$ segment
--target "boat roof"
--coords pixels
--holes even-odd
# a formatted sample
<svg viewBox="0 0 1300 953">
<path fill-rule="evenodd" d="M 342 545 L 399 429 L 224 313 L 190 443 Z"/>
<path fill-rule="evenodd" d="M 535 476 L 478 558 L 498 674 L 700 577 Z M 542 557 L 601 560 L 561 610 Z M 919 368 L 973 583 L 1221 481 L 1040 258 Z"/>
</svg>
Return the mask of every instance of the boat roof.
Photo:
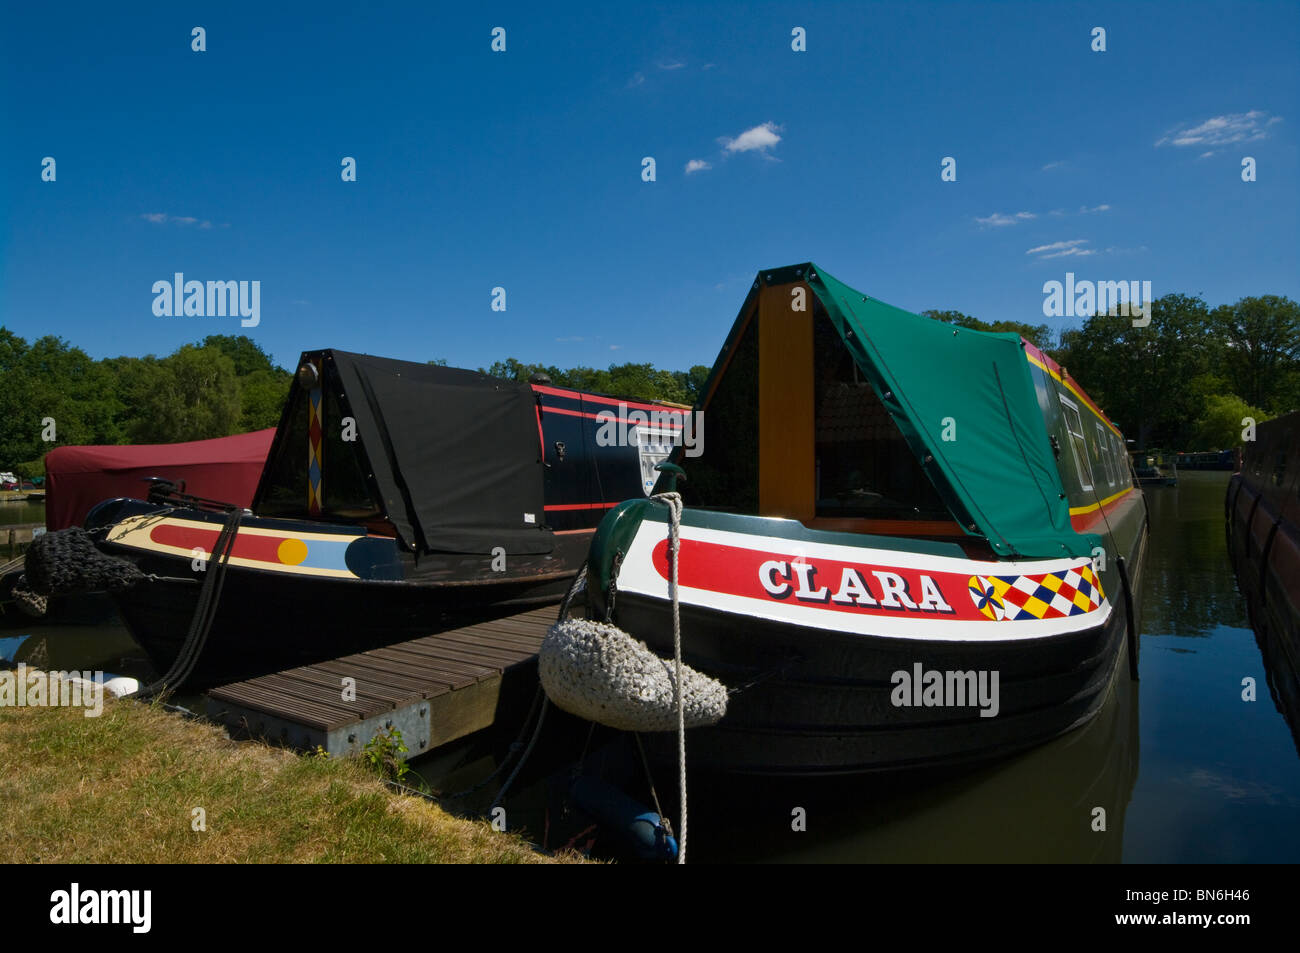
<svg viewBox="0 0 1300 953">
<path fill-rule="evenodd" d="M 339 452 L 353 452 L 377 502 L 407 548 L 415 552 L 492 553 L 498 546 L 508 553 L 546 553 L 554 548 L 554 537 L 544 524 L 543 469 L 535 395 L 529 386 L 474 371 L 328 349 L 303 353 L 298 366 L 311 363 L 319 376 L 317 388 L 305 388 L 296 374 L 254 504 L 255 511 L 267 496 L 282 469 L 279 461 L 285 453 L 306 460 L 311 449 L 314 480 Z M 328 390 L 344 416 L 355 419 L 355 441 L 337 442 L 341 421 L 328 419 L 328 405 L 314 391 Z M 310 399 L 319 405 L 310 435 L 302 430 Z"/>
<path fill-rule="evenodd" d="M 996 554 L 1009 558 L 1041 558 L 1090 555 L 1098 537 L 1077 532 L 1071 527 L 1069 507 L 1033 379 L 1031 358 L 1048 368 L 1044 355 L 1015 333 L 987 332 L 962 328 L 900 309 L 851 288 L 811 262 L 760 271 L 704 389 L 701 408 L 705 410 L 750 319 L 758 312 L 760 296 L 780 287 L 780 293 L 764 299 L 789 310 L 792 290 L 801 286 L 814 296 L 952 514 L 968 534 L 984 537 Z M 787 346 L 778 339 L 759 337 L 766 345 Z"/>
</svg>

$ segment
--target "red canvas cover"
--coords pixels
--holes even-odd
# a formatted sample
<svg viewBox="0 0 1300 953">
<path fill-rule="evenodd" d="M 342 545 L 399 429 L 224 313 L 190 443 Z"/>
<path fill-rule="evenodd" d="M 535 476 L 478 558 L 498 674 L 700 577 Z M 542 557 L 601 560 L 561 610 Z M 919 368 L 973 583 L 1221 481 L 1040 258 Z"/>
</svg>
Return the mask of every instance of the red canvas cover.
<svg viewBox="0 0 1300 953">
<path fill-rule="evenodd" d="M 251 503 L 276 430 L 275 428 L 221 438 L 172 444 L 127 446 L 65 446 L 54 449 L 45 457 L 46 481 L 46 526 L 50 532 L 82 524 L 90 508 L 105 499 L 124 497 L 146 498 L 149 486 L 143 479 L 153 476 L 185 481 L 187 493 L 248 507 Z"/>
</svg>

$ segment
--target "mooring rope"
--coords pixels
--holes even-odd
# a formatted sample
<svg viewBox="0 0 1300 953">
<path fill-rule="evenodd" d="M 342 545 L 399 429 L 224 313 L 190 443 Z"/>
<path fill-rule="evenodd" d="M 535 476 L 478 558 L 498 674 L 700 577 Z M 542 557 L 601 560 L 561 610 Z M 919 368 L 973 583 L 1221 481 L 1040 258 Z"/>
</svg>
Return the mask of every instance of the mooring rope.
<svg viewBox="0 0 1300 953">
<path fill-rule="evenodd" d="M 180 687 L 191 675 L 206 644 L 216 613 L 230 555 L 232 551 L 242 513 L 240 508 L 232 507 L 214 546 L 207 571 L 186 638 L 170 669 L 153 682 L 134 693 L 131 697 L 142 701 L 152 699 L 167 690 Z"/>
<path fill-rule="evenodd" d="M 549 700 L 540 684 L 538 690 L 541 706 L 533 733 L 518 762 L 498 793 L 489 809 L 489 815 L 502 801 L 530 755 L 540 735 L 546 710 Z M 588 564 L 584 561 L 569 588 L 560 606 L 557 621 L 563 621 L 567 615 L 573 600 L 585 584 Z M 471 790 L 476 790 L 487 783 L 500 772 L 506 761 L 500 767 Z M 524 724 L 524 731 L 532 715 L 531 710 Z M 517 746 L 522 739 L 522 729 L 520 738 L 516 742 Z"/>
<path fill-rule="evenodd" d="M 675 674 L 675 688 L 677 713 L 679 788 L 678 864 L 685 864 L 687 840 L 687 792 L 684 699 L 678 582 L 679 578 L 678 571 L 680 540 L 679 532 L 683 506 L 680 494 L 676 492 L 667 492 L 651 497 L 666 504 L 669 510 L 668 531 L 670 562 L 670 598 L 672 610 Z"/>
</svg>

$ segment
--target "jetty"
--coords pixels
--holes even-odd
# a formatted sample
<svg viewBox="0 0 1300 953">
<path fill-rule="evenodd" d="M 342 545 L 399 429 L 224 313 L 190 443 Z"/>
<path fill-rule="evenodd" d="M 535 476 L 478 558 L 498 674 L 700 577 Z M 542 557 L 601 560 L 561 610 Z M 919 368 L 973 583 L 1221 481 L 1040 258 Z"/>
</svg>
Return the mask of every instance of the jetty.
<svg viewBox="0 0 1300 953">
<path fill-rule="evenodd" d="M 541 642 L 556 617 L 556 606 L 546 606 L 315 664 L 306 665 L 213 688 L 207 692 L 206 714 L 232 731 L 309 752 L 319 747 L 336 756 L 358 754 L 375 735 L 389 729 L 398 729 L 413 758 L 493 725 L 501 711 L 520 699 L 526 702 L 536 681 L 536 658 Z"/>
</svg>

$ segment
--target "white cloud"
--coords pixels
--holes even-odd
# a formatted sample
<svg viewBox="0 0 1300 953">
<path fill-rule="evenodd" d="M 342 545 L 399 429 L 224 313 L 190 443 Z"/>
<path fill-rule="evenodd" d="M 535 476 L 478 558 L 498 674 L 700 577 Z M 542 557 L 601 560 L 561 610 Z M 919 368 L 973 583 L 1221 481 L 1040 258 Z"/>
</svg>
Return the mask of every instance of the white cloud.
<svg viewBox="0 0 1300 953">
<path fill-rule="evenodd" d="M 610 345 L 609 348 L 611 350 L 618 350 L 622 348 L 622 346 L 620 345 Z"/>
<path fill-rule="evenodd" d="M 683 62 L 677 61 L 672 61 L 667 63 L 661 63 L 657 64 L 659 69 L 667 71 L 679 70 L 687 65 Z"/>
<path fill-rule="evenodd" d="M 1202 159 L 1212 157 L 1216 153 L 1212 150 L 1201 153 L 1198 158 Z"/>
<path fill-rule="evenodd" d="M 696 172 L 707 170 L 712 168 L 711 164 L 705 160 L 701 159 L 690 159 L 685 167 L 685 174 L 689 175 Z"/>
<path fill-rule="evenodd" d="M 746 130 L 735 138 L 721 137 L 719 140 L 723 145 L 726 152 L 731 153 L 751 151 L 757 151 L 764 154 L 782 140 L 781 136 L 777 134 L 781 127 L 771 122 L 767 122 Z"/>
<path fill-rule="evenodd" d="M 1046 164 L 1041 167 L 1041 171 L 1048 171 L 1060 167 L 1064 165 L 1064 160 L 1057 160 Z"/>
<path fill-rule="evenodd" d="M 628 88 L 634 88 L 643 85 L 645 82 L 645 77 L 643 73 L 637 71 L 629 80 L 628 85 L 627 83 Z"/>
<path fill-rule="evenodd" d="M 1250 142 L 1265 138 L 1270 127 L 1282 121 L 1282 117 L 1270 116 L 1266 111 L 1252 110 L 1245 113 L 1219 115 L 1203 121 L 1196 125 L 1176 127 L 1157 141 L 1155 146 L 1170 145 L 1179 147 L 1192 146 L 1219 146 L 1242 142 Z"/>
<path fill-rule="evenodd" d="M 1081 206 L 1078 214 L 1088 214 L 1107 211 L 1110 209 L 1109 204 L 1100 204 L 1100 205 L 1090 208 L 1086 206 Z"/>
<path fill-rule="evenodd" d="M 1031 220 L 1037 217 L 1036 214 L 1025 211 L 1021 211 L 1011 215 L 1005 215 L 1001 213 L 994 213 L 988 217 L 975 219 L 983 227 L 1003 227 L 1017 224 L 1022 221 Z"/>
<path fill-rule="evenodd" d="M 197 226 L 201 229 L 207 230 L 213 227 L 212 223 L 207 220 L 200 220 L 192 216 L 173 216 L 166 213 L 143 213 L 140 218 L 154 224 L 162 225 L 170 223 L 183 226 Z M 220 227 L 229 227 L 227 223 Z"/>
<path fill-rule="evenodd" d="M 1084 249 L 1079 246 L 1087 244 L 1089 240 L 1075 239 L 1077 240 L 1060 241 L 1035 247 L 1027 250 L 1026 255 L 1035 255 L 1039 260 L 1064 257 L 1079 257 L 1090 256 L 1096 253 L 1095 250 Z"/>
</svg>

